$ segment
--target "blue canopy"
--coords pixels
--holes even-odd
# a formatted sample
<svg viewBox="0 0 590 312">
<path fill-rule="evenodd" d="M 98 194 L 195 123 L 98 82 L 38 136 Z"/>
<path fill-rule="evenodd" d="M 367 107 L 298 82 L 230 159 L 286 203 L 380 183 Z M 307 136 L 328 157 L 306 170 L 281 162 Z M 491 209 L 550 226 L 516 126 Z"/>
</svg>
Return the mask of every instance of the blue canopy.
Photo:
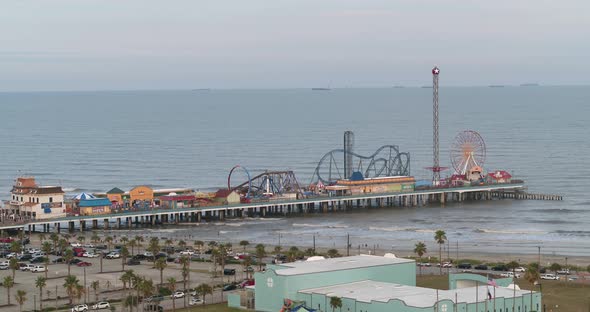
<svg viewBox="0 0 590 312">
<path fill-rule="evenodd" d="M 95 199 L 80 200 L 79 205 L 79 207 L 94 207 L 107 206 L 111 206 L 111 201 L 107 198 L 93 198 Z"/>
<path fill-rule="evenodd" d="M 83 193 L 78 194 L 73 197 L 73 199 L 78 200 L 84 200 L 97 198 L 94 195 L 83 192 Z"/>
</svg>

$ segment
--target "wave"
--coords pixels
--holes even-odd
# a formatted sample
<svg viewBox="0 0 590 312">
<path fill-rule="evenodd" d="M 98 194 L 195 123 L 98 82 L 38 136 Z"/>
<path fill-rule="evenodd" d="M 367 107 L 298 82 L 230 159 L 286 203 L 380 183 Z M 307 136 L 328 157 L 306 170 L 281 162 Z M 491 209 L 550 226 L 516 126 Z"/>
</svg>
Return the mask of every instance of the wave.
<svg viewBox="0 0 590 312">
<path fill-rule="evenodd" d="M 243 223 L 215 223 L 212 225 L 219 226 L 226 226 L 239 227 L 245 224 Z"/>
<path fill-rule="evenodd" d="M 562 235 L 571 236 L 590 236 L 590 231 L 581 231 L 583 230 L 575 231 L 562 230 L 558 230 L 554 232 L 554 233 Z"/>
<path fill-rule="evenodd" d="M 501 230 L 481 229 L 477 229 L 473 231 L 476 233 L 480 233 L 497 234 L 522 234 L 520 235 L 527 234 L 547 234 L 547 232 L 539 231 L 534 231 L 514 230 Z"/>
<path fill-rule="evenodd" d="M 79 189 L 74 187 L 73 188 L 63 187 L 62 186 L 62 190 L 67 193 L 79 191 Z"/>
<path fill-rule="evenodd" d="M 412 228 L 388 227 L 369 227 L 369 230 L 377 231 L 394 232 L 405 231 L 409 231 L 414 232 L 420 230 L 416 228 Z"/>
<path fill-rule="evenodd" d="M 551 208 L 549 209 L 534 209 L 530 210 L 533 212 L 550 213 L 560 214 L 567 213 L 572 213 L 585 212 L 589 210 L 579 209 L 557 208 Z"/>
<path fill-rule="evenodd" d="M 346 228 L 350 227 L 348 225 L 336 224 L 329 225 L 323 224 L 316 224 L 298 223 L 293 223 L 292 226 L 295 227 L 301 227 L 320 228 Z"/>
<path fill-rule="evenodd" d="M 561 220 L 528 220 L 528 223 L 533 223 L 533 224 L 537 223 L 546 224 L 575 224 L 580 223 L 575 221 Z"/>
</svg>

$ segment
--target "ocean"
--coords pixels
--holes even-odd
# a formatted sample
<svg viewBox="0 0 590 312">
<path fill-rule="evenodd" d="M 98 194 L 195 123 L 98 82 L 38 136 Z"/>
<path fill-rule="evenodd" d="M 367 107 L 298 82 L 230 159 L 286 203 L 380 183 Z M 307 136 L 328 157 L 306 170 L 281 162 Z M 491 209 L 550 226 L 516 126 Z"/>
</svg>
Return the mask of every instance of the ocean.
<svg viewBox="0 0 590 312">
<path fill-rule="evenodd" d="M 264 90 L 210 90 L 0 93 L 0 149 L 0 198 L 7 200 L 14 177 L 33 174 L 41 184 L 60 185 L 69 192 L 104 192 L 114 187 L 127 190 L 136 185 L 149 185 L 155 188 L 189 187 L 205 191 L 227 186 L 227 174 L 238 163 L 254 173 L 266 170 L 294 170 L 300 184 L 308 185 L 319 158 L 332 149 L 342 148 L 344 130 L 355 132 L 355 152 L 368 155 L 382 145 L 392 144 L 411 154 L 411 173 L 419 179 L 429 179 L 432 160 L 432 90 L 425 88 L 389 88 L 351 89 L 321 91 L 306 89 Z M 441 166 L 450 166 L 449 149 L 457 132 L 468 129 L 479 132 L 487 145 L 486 171 L 503 169 L 526 181 L 529 192 L 564 195 L 564 201 L 515 201 L 469 202 L 413 208 L 394 208 L 302 217 L 235 220 L 174 229 L 162 229 L 162 234 L 183 233 L 206 239 L 243 239 L 271 244 L 295 244 L 304 241 L 309 245 L 315 235 L 318 245 L 344 247 L 349 233 L 353 247 L 378 245 L 408 249 L 421 239 L 434 251 L 433 231 L 444 228 L 452 245 L 458 243 L 465 251 L 535 253 L 540 245 L 544 254 L 590 256 L 590 199 L 587 193 L 590 188 L 590 105 L 590 87 L 542 87 L 442 87 L 440 91 L 440 130 Z M 241 172 L 231 179 L 247 179 Z"/>
</svg>

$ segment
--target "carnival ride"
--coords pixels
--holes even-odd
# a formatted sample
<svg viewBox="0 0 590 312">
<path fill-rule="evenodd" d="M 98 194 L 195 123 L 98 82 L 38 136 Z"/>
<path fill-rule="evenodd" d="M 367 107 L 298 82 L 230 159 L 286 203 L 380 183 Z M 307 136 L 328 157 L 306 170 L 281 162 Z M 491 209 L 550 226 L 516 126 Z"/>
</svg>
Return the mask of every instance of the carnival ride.
<svg viewBox="0 0 590 312">
<path fill-rule="evenodd" d="M 294 194 L 296 195 L 302 193 L 302 189 L 301 189 L 293 171 L 266 171 L 251 178 L 250 172 L 244 167 L 236 164 L 231 170 L 228 176 L 228 189 L 238 193 L 249 199 L 254 198 L 273 197 L 284 196 L 288 194 Z M 232 186 L 232 176 L 238 168 L 246 173 L 247 181 L 241 183 L 234 186 Z"/>
<path fill-rule="evenodd" d="M 450 158 L 452 166 L 456 174 L 465 176 L 476 167 L 480 172 L 484 165 L 486 154 L 486 146 L 484 140 L 478 132 L 471 130 L 466 130 L 457 134 L 454 141 L 451 146 L 450 151 Z"/>
<path fill-rule="evenodd" d="M 371 178 L 395 176 L 410 176 L 410 154 L 406 152 L 400 152 L 398 147 L 394 145 L 384 145 L 377 149 L 376 152 L 369 156 L 364 156 L 353 152 L 349 150 L 337 149 L 331 151 L 327 153 L 321 158 L 316 167 L 311 180 L 311 184 L 321 182 L 324 184 L 329 184 L 334 183 L 338 180 L 347 179 L 351 177 L 344 175 L 346 166 L 343 162 L 352 167 L 351 173 L 360 172 L 363 178 Z"/>
</svg>

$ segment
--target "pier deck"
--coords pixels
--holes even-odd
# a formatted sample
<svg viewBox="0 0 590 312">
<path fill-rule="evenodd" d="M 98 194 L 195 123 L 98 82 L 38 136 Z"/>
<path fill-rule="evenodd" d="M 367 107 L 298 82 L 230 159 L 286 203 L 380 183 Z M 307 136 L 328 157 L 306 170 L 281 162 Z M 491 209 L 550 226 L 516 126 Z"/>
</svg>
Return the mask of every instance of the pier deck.
<svg viewBox="0 0 590 312">
<path fill-rule="evenodd" d="M 59 231 L 62 223 L 67 223 L 69 230 L 74 230 L 74 222 L 80 222 L 80 229 L 85 229 L 88 222 L 92 223 L 93 228 L 98 228 L 98 221 L 102 221 L 104 229 L 109 227 L 109 220 L 115 219 L 119 228 L 124 221 L 129 227 L 132 223 L 139 224 L 154 224 L 164 222 L 200 222 L 202 217 L 222 219 L 226 217 L 241 217 L 257 213 L 261 216 L 277 214 L 306 213 L 321 211 L 326 212 L 337 210 L 348 210 L 357 207 L 412 206 L 425 205 L 431 203 L 439 203 L 443 204 L 448 201 L 459 202 L 465 200 L 489 200 L 496 198 L 530 199 L 528 196 L 522 196 L 525 187 L 523 183 L 515 183 L 462 187 L 427 189 L 401 193 L 376 193 L 348 196 L 322 196 L 302 199 L 282 200 L 271 200 L 259 202 L 216 206 L 191 207 L 174 209 L 160 209 L 156 208 L 149 210 L 129 211 L 104 215 L 82 216 L 71 216 L 52 219 L 36 220 L 20 224 L 0 225 L 0 230 L 9 229 L 25 229 L 36 231 L 35 226 L 42 226 L 44 232 L 48 232 L 51 224 Z M 561 200 L 560 196 L 547 195 L 544 199 Z"/>
</svg>

